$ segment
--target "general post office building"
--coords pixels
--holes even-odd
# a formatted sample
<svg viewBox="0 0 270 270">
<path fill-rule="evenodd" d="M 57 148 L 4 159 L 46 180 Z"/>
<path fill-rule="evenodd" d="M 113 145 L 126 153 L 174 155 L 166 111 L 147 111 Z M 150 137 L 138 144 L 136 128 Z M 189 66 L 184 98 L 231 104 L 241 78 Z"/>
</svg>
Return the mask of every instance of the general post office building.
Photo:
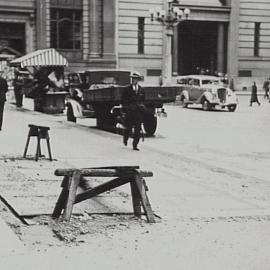
<svg viewBox="0 0 270 270">
<path fill-rule="evenodd" d="M 128 69 L 139 71 L 145 76 L 145 80 L 151 82 L 157 81 L 162 72 L 162 64 L 165 58 L 164 46 L 166 42 L 165 27 L 156 21 L 151 22 L 149 9 L 166 8 L 167 0 L 17 0 L 0 1 L 0 61 L 8 53 L 18 56 L 38 49 L 54 47 L 68 58 L 70 70 L 77 70 L 111 68 Z M 171 47 L 172 63 L 172 73 L 181 75 L 195 73 L 199 67 L 205 69 L 211 73 L 218 72 L 226 73 L 235 80 L 235 85 L 240 88 L 251 83 L 254 79 L 263 80 L 270 75 L 270 1 L 266 0 L 180 0 L 174 1 L 174 5 L 182 9 L 189 8 L 191 12 L 187 20 L 181 21 L 175 28 Z"/>
</svg>

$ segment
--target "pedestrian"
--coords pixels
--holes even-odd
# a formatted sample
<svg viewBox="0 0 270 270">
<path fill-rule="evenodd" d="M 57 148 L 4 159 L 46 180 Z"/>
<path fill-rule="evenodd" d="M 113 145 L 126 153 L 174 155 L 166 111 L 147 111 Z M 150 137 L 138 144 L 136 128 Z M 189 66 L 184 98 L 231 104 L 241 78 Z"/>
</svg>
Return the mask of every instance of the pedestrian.
<svg viewBox="0 0 270 270">
<path fill-rule="evenodd" d="M 265 92 L 264 99 L 268 99 L 269 101 L 269 79 L 268 79 L 264 82 L 263 87 L 263 88 Z"/>
<path fill-rule="evenodd" d="M 233 91 L 235 91 L 234 86 L 234 80 L 232 77 L 229 81 L 229 88 Z"/>
<path fill-rule="evenodd" d="M 143 88 L 137 83 L 142 80 L 142 76 L 138 72 L 134 72 L 130 75 L 131 79 L 131 84 L 126 87 L 123 92 L 121 99 L 121 103 L 123 107 L 123 110 L 125 113 L 123 140 L 124 145 L 127 146 L 128 140 L 132 133 L 133 128 L 134 129 L 133 144 L 133 150 L 139 151 L 138 145 L 141 135 L 141 127 L 143 118 L 143 114 L 145 109 L 143 103 L 145 99 L 145 94 Z"/>
<path fill-rule="evenodd" d="M 258 102 L 256 103 L 260 106 L 261 105 L 258 99 L 257 92 L 257 86 L 255 81 L 254 80 L 252 87 L 251 97 L 250 101 L 250 105 L 251 107 L 253 102 Z"/>
<path fill-rule="evenodd" d="M 19 70 L 15 70 L 15 75 L 13 83 L 14 89 L 14 93 L 15 97 L 16 107 L 22 107 L 23 101 L 23 77 Z"/>
<path fill-rule="evenodd" d="M 6 94 L 8 90 L 8 85 L 6 80 L 1 76 L 0 77 L 0 130 L 2 130 L 3 115 L 5 102 L 6 102 Z"/>
</svg>

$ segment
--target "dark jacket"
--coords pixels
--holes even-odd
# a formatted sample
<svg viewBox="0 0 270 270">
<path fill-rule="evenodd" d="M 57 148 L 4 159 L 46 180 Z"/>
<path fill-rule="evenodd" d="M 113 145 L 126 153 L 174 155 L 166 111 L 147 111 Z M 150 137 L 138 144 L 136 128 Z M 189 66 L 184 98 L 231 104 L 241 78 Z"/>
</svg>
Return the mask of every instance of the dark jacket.
<svg viewBox="0 0 270 270">
<path fill-rule="evenodd" d="M 254 84 L 252 85 L 251 98 L 251 102 L 258 102 L 257 92 L 257 88 L 256 84 Z"/>
<path fill-rule="evenodd" d="M 6 92 L 8 91 L 8 87 L 7 82 L 4 78 L 0 77 L 0 102 L 5 102 L 6 100 Z"/>
<path fill-rule="evenodd" d="M 132 122 L 130 123 L 135 124 L 142 121 L 144 110 L 145 93 L 143 89 L 139 84 L 137 94 L 133 89 L 133 85 L 131 84 L 124 89 L 121 99 L 121 103 L 123 106 L 127 114 L 127 121 Z"/>
<path fill-rule="evenodd" d="M 121 101 L 122 105 L 126 107 L 131 106 L 135 104 L 137 104 L 136 105 L 144 102 L 145 100 L 145 94 L 143 88 L 139 85 L 138 84 L 138 89 L 137 94 L 133 89 L 133 85 L 131 84 L 124 89 L 121 99 Z"/>
</svg>

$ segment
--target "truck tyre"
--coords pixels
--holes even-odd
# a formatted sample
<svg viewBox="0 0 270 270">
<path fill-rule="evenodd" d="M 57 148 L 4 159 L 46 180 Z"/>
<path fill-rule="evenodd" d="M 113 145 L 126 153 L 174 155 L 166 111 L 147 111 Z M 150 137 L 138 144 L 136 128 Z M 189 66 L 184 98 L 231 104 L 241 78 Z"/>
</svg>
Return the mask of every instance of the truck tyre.
<svg viewBox="0 0 270 270">
<path fill-rule="evenodd" d="M 144 120 L 143 125 L 144 125 L 144 129 L 147 135 L 151 136 L 154 135 L 155 132 L 157 128 L 157 117 L 153 116 L 152 117 L 148 117 L 148 118 Z"/>
<path fill-rule="evenodd" d="M 95 108 L 96 114 L 97 115 L 96 120 L 96 124 L 97 128 L 105 130 L 110 130 L 108 131 L 115 129 L 116 123 L 116 118 L 111 113 L 112 106 L 110 105 L 103 105 Z"/>
<path fill-rule="evenodd" d="M 72 104 L 67 104 L 67 121 L 68 121 L 76 123 L 76 119 L 77 120 L 75 116 L 74 117 L 73 109 L 71 105 Z"/>
</svg>

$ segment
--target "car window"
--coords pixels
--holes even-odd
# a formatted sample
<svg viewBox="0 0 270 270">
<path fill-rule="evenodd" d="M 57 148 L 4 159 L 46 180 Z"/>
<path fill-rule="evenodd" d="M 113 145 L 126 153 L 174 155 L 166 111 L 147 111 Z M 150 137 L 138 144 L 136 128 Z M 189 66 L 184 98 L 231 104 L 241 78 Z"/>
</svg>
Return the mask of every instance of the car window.
<svg viewBox="0 0 270 270">
<path fill-rule="evenodd" d="M 200 80 L 198 79 L 193 79 L 192 81 L 192 85 L 196 86 L 200 86 Z"/>
<path fill-rule="evenodd" d="M 193 85 L 193 79 L 191 78 L 187 78 L 187 84 L 189 85 Z"/>
<path fill-rule="evenodd" d="M 218 80 L 209 79 L 205 80 L 202 80 L 202 84 L 215 84 L 216 85 L 220 83 L 220 81 Z"/>
<path fill-rule="evenodd" d="M 181 78 L 177 80 L 177 83 L 180 84 L 185 84 L 183 85 L 187 84 L 187 78 Z"/>
<path fill-rule="evenodd" d="M 80 79 L 78 75 L 76 74 L 69 74 L 68 77 L 69 82 L 75 84 L 79 84 L 80 83 Z"/>
</svg>

